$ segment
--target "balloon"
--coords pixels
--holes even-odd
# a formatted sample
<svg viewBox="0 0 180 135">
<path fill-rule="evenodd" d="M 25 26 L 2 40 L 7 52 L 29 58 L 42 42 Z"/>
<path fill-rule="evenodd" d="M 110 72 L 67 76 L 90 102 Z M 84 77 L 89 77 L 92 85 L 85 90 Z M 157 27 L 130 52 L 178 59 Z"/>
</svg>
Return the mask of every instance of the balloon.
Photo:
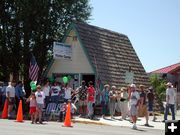
<svg viewBox="0 0 180 135">
<path fill-rule="evenodd" d="M 66 83 L 68 82 L 68 79 L 65 75 L 63 78 L 63 82 Z"/>
<path fill-rule="evenodd" d="M 31 85 L 31 89 L 34 90 L 36 90 L 37 87 L 36 84 L 32 84 L 34 85 Z"/>
<path fill-rule="evenodd" d="M 34 81 L 31 81 L 30 84 L 31 88 L 33 85 L 36 85 Z"/>
<path fill-rule="evenodd" d="M 32 92 L 36 92 L 36 89 L 32 89 Z"/>
<path fill-rule="evenodd" d="M 54 77 L 52 77 L 54 76 L 50 77 L 47 79 L 51 82 L 54 82 Z"/>
<path fill-rule="evenodd" d="M 71 76 L 69 74 L 67 78 L 68 78 L 68 82 L 69 81 L 71 80 Z"/>
</svg>

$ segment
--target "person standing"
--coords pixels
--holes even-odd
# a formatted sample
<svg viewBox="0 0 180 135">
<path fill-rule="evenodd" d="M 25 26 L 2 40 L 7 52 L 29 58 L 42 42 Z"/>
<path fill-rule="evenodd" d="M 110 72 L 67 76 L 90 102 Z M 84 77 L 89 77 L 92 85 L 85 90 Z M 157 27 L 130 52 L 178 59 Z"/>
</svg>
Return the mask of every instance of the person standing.
<svg viewBox="0 0 180 135">
<path fill-rule="evenodd" d="M 15 89 L 15 93 L 16 107 L 16 113 L 17 113 L 19 105 L 20 100 L 22 100 L 22 103 L 24 107 L 23 95 L 24 97 L 23 92 L 22 85 L 23 87 L 22 81 L 19 81 L 16 86 Z"/>
<path fill-rule="evenodd" d="M 102 92 L 101 93 L 101 98 L 102 112 L 102 116 L 104 119 L 105 115 L 109 114 L 108 113 L 109 108 L 108 110 L 109 96 L 109 87 L 110 87 L 107 83 L 105 86 L 104 84 L 104 88 Z"/>
<path fill-rule="evenodd" d="M 31 124 L 34 124 L 35 120 L 36 110 L 37 104 L 35 96 L 35 94 L 33 91 L 27 100 L 27 102 L 31 103 L 29 104 L 30 110 L 29 108 L 29 113 L 31 116 Z"/>
<path fill-rule="evenodd" d="M 144 89 L 144 85 L 140 85 L 140 97 L 139 112 L 139 116 L 145 117 L 146 121 L 145 126 L 149 126 L 148 121 L 149 118 L 148 115 L 147 107 L 146 102 L 146 97 L 147 97 Z"/>
<path fill-rule="evenodd" d="M 82 115 L 82 117 L 86 116 L 87 112 L 87 89 L 88 89 L 86 85 L 86 83 L 84 80 L 81 82 L 81 86 L 77 89 L 77 93 L 79 94 L 79 103 L 78 101 L 79 105 L 79 110 L 80 118 Z"/>
<path fill-rule="evenodd" d="M 64 89 L 64 100 L 67 104 L 69 99 L 70 100 L 71 100 L 71 96 L 73 92 L 74 94 L 74 90 L 70 87 L 68 83 L 66 83 Z"/>
<path fill-rule="evenodd" d="M 46 108 L 49 102 L 49 97 L 50 99 L 49 95 L 50 97 L 50 88 L 48 80 L 43 87 L 43 91 L 45 95 L 45 108 Z"/>
<path fill-rule="evenodd" d="M 122 119 L 124 119 L 125 120 L 128 115 L 128 93 L 126 88 L 124 87 L 122 87 L 121 90 L 121 100 L 120 98 L 121 104 L 121 111 Z"/>
<path fill-rule="evenodd" d="M 148 115 L 149 117 L 151 113 L 153 116 L 153 121 L 156 121 L 157 118 L 155 117 L 154 108 L 153 110 L 154 102 L 154 97 L 153 88 L 152 87 L 149 87 L 148 91 L 149 90 L 147 94 L 148 104 Z"/>
<path fill-rule="evenodd" d="M 109 92 L 109 109 L 111 117 L 112 120 L 114 117 L 115 112 L 116 98 L 116 93 L 115 89 L 116 91 L 116 86 L 112 86 L 110 91 Z"/>
<path fill-rule="evenodd" d="M 45 95 L 43 91 L 41 91 L 41 87 L 39 84 L 37 87 L 37 91 L 35 92 L 35 96 L 37 104 L 36 111 L 35 121 L 36 121 L 38 116 L 39 119 L 39 123 L 42 124 L 42 111 L 44 107 L 44 105 Z"/>
<path fill-rule="evenodd" d="M 50 90 L 51 96 L 51 102 L 56 103 L 60 102 L 59 101 L 59 96 L 61 89 L 61 88 L 56 81 L 54 84 L 55 85 L 51 87 L 51 92 Z"/>
<path fill-rule="evenodd" d="M 6 98 L 6 89 L 8 85 L 8 83 L 6 82 L 4 82 L 1 90 L 2 98 L 2 110 L 4 105 Z"/>
<path fill-rule="evenodd" d="M 15 87 L 15 82 L 9 82 L 9 84 L 6 89 L 6 97 L 8 100 L 8 118 L 11 119 L 12 119 L 12 113 L 15 102 L 15 90 L 14 85 Z"/>
<path fill-rule="evenodd" d="M 176 96 L 174 88 L 173 88 L 171 83 L 169 82 L 165 85 L 167 85 L 166 94 L 166 106 L 164 116 L 164 120 L 163 121 L 164 123 L 167 119 L 168 114 L 169 112 L 169 108 L 171 110 L 172 116 L 172 120 L 175 120 L 175 96 Z"/>
<path fill-rule="evenodd" d="M 136 122 L 137 120 L 138 108 L 140 97 L 139 93 L 136 91 L 136 85 L 135 84 L 131 84 L 130 87 L 130 94 L 129 98 L 130 104 L 130 113 L 133 124 L 133 128 L 132 126 L 133 129 L 137 129 Z"/>
<path fill-rule="evenodd" d="M 93 82 L 91 81 L 87 84 L 89 84 L 87 95 L 87 99 L 88 105 L 87 104 L 88 112 L 88 116 L 90 119 L 94 119 L 93 118 L 94 113 L 93 104 L 95 100 L 95 88 L 93 86 Z"/>
</svg>

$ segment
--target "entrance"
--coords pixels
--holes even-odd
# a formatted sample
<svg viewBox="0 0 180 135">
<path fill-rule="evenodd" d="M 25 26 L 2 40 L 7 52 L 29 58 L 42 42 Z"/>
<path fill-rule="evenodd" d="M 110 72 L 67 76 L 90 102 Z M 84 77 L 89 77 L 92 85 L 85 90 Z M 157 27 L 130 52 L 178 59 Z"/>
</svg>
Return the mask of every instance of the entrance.
<svg viewBox="0 0 180 135">
<path fill-rule="evenodd" d="M 82 75 L 82 80 L 83 80 L 86 82 L 86 86 L 88 86 L 88 82 L 91 81 L 93 82 L 93 85 L 95 85 L 95 75 Z"/>
</svg>

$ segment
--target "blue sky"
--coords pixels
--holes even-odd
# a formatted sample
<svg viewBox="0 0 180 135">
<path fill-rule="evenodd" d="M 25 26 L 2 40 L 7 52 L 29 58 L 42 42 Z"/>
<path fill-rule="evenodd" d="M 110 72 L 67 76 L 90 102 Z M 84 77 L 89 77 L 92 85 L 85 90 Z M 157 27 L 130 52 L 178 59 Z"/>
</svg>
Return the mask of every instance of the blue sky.
<svg viewBox="0 0 180 135">
<path fill-rule="evenodd" d="M 93 8 L 91 17 L 90 24 L 94 25 L 115 31 L 124 34 L 128 36 L 132 44 L 146 71 L 148 72 L 170 65 L 175 63 L 180 62 L 180 0 L 90 0 L 90 3 Z"/>
</svg>

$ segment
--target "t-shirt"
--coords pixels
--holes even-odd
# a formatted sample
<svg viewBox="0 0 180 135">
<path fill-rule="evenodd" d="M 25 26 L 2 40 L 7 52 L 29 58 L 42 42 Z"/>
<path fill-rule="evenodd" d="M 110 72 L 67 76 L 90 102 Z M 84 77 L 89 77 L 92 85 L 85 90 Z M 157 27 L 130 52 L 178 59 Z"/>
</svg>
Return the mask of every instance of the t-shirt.
<svg viewBox="0 0 180 135">
<path fill-rule="evenodd" d="M 94 87 L 90 86 L 88 89 L 88 101 L 93 102 L 94 102 L 95 98 L 94 100 L 95 96 L 95 91 Z"/>
<path fill-rule="evenodd" d="M 43 91 L 37 92 L 39 91 L 35 92 L 35 95 L 37 104 L 44 104 L 45 95 Z"/>
<path fill-rule="evenodd" d="M 45 96 L 49 96 L 50 88 L 49 86 L 45 86 L 43 87 L 43 91 L 45 95 Z"/>
<path fill-rule="evenodd" d="M 143 105 L 147 104 L 146 103 L 146 93 L 145 92 L 141 92 L 140 94 L 140 98 L 143 98 Z"/>
<path fill-rule="evenodd" d="M 63 98 L 67 99 L 71 99 L 71 96 L 72 88 L 68 87 L 67 89 L 66 87 L 64 93 L 65 91 L 65 97 Z"/>
<path fill-rule="evenodd" d="M 132 92 L 131 91 L 130 101 L 130 105 L 136 105 L 138 101 L 140 98 L 140 96 L 138 92 L 136 91 Z"/>
<path fill-rule="evenodd" d="M 52 86 L 51 91 L 51 96 L 58 96 L 60 91 L 61 91 L 61 88 L 58 86 Z"/>
<path fill-rule="evenodd" d="M 15 97 L 15 88 L 14 87 L 9 85 L 6 89 L 6 97 L 8 97 L 8 91 L 9 93 L 10 98 L 11 97 Z"/>
<path fill-rule="evenodd" d="M 30 99 L 30 107 L 36 107 L 36 99 L 34 98 L 35 99 L 31 98 Z"/>
<path fill-rule="evenodd" d="M 147 96 L 148 102 L 149 102 L 153 103 L 154 101 L 154 94 L 152 92 L 148 92 Z"/>
<path fill-rule="evenodd" d="M 84 101 L 85 100 L 87 99 L 87 89 L 88 89 L 85 85 L 85 87 L 80 86 L 78 89 L 79 91 L 79 99 Z"/>
<path fill-rule="evenodd" d="M 115 103 L 116 101 L 116 92 L 111 90 L 109 92 L 109 102 L 111 103 Z"/>
<path fill-rule="evenodd" d="M 168 101 L 168 95 L 169 97 L 169 104 L 175 104 L 175 90 L 172 88 L 168 88 L 166 91 L 166 101 Z"/>
</svg>

